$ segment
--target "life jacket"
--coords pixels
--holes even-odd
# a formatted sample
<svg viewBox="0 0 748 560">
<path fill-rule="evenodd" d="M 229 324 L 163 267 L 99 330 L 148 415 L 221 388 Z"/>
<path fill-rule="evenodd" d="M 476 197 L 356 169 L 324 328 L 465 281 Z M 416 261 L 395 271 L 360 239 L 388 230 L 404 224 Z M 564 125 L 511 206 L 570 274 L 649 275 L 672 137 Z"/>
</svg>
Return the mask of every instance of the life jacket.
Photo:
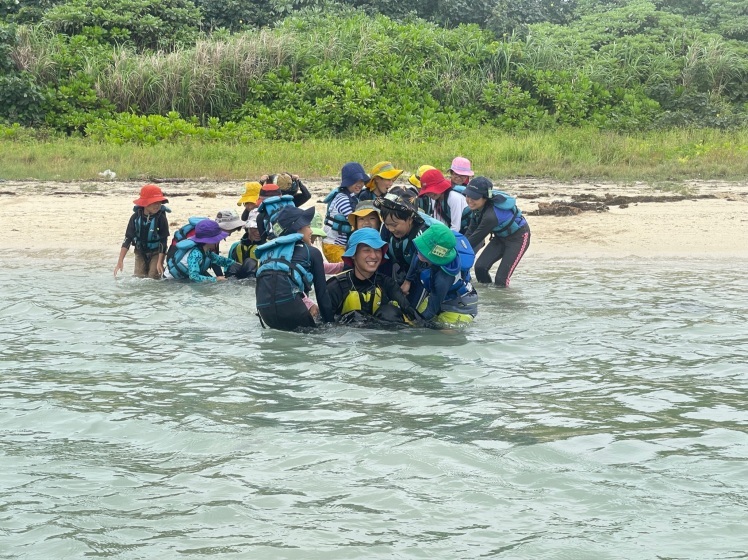
<svg viewBox="0 0 748 560">
<path fill-rule="evenodd" d="M 508 194 L 501 191 L 494 190 L 490 200 L 499 223 L 492 231 L 492 235 L 500 237 L 506 237 L 513 234 L 527 223 L 523 217 L 521 212 L 516 205 L 516 199 Z"/>
<path fill-rule="evenodd" d="M 295 233 L 274 238 L 270 241 L 255 248 L 255 255 L 259 262 L 259 266 L 256 273 L 258 278 L 264 273 L 272 271 L 279 271 L 287 274 L 292 280 L 300 292 L 305 294 L 310 291 L 313 280 L 313 276 L 309 269 L 311 265 L 311 257 L 309 253 L 304 263 L 292 263 L 292 259 L 297 243 L 303 239 L 303 234 Z"/>
<path fill-rule="evenodd" d="M 372 290 L 365 292 L 356 291 L 350 275 L 354 273 L 350 270 L 339 274 L 335 277 L 343 290 L 347 294 L 343 301 L 339 314 L 344 315 L 353 311 L 359 311 L 368 315 L 373 315 L 378 311 L 382 304 L 383 294 L 381 286 L 375 284 Z"/>
<path fill-rule="evenodd" d="M 148 252 L 158 250 L 161 245 L 161 238 L 159 226 L 159 219 L 162 212 L 172 212 L 167 206 L 162 205 L 158 212 L 148 217 L 143 213 L 143 207 L 135 206 L 133 209 L 136 214 L 134 225 L 135 227 L 135 236 L 132 242 L 137 250 L 144 252 Z"/>
<path fill-rule="evenodd" d="M 427 196 L 418 197 L 417 201 L 418 207 L 421 211 L 429 215 L 433 214 L 433 200 Z"/>
<path fill-rule="evenodd" d="M 475 261 L 475 254 L 468 240 L 462 233 L 452 231 L 457 241 L 455 247 L 457 254 L 454 260 L 447 264 L 439 267 L 446 273 L 456 278 L 449 290 L 445 301 L 457 297 L 473 292 L 473 287 L 470 281 L 471 277 L 470 271 Z M 421 281 L 428 292 L 433 292 L 433 287 L 431 273 L 431 266 L 421 271 Z"/>
<path fill-rule="evenodd" d="M 412 240 L 426 229 L 426 223 L 436 222 L 437 220 L 424 214 L 420 213 L 418 215 L 425 221 L 420 224 L 414 223 L 414 226 L 408 234 L 402 238 L 397 238 L 391 234 L 388 240 L 387 252 L 390 262 L 396 263 L 401 267 L 401 271 L 397 278 L 398 282 L 402 282 L 412 264 L 414 259 L 417 259 L 417 250 Z"/>
<path fill-rule="evenodd" d="M 430 213 L 433 215 L 435 208 L 439 207 L 440 214 L 445 217 L 447 222 L 446 225 L 451 228 L 452 219 L 450 207 L 448 203 L 449 193 L 452 191 L 456 192 L 465 198 L 465 185 L 456 185 L 445 191 L 441 199 L 437 201 L 433 201 L 433 205 Z M 466 206 L 463 210 L 460 222 L 460 232 L 465 232 L 470 224 L 470 219 L 472 212 L 469 207 Z"/>
<path fill-rule="evenodd" d="M 258 228 L 263 240 L 272 239 L 278 237 L 281 232 L 275 221 L 280 210 L 286 206 L 295 206 L 293 195 L 277 195 L 264 199 L 258 208 Z"/>
<path fill-rule="evenodd" d="M 193 216 L 188 219 L 188 223 L 177 230 L 173 235 L 171 246 L 175 246 L 178 242 L 188 238 L 194 236 L 194 230 L 196 225 L 201 221 L 207 219 L 206 217 L 201 217 Z"/>
<path fill-rule="evenodd" d="M 256 260 L 255 250 L 258 244 L 250 241 L 243 237 L 241 240 L 233 243 L 228 252 L 228 257 L 241 264 L 246 260 L 251 258 Z"/>
<path fill-rule="evenodd" d="M 193 240 L 188 238 L 178 242 L 175 247 L 175 251 L 171 256 L 167 256 L 166 263 L 168 269 L 171 276 L 176 279 L 189 279 L 188 256 L 193 250 L 197 250 L 201 252 L 203 257 L 200 269 L 201 274 L 206 275 L 213 263 L 210 253 L 205 253 L 202 245 L 194 242 Z"/>
<path fill-rule="evenodd" d="M 349 197 L 351 200 L 351 205 L 354 209 L 358 200 L 356 196 L 339 186 L 328 194 L 323 201 L 327 206 L 324 224 L 328 226 L 333 230 L 342 234 L 350 234 L 353 229 L 348 221 L 346 216 L 340 213 L 336 213 L 335 216 L 331 215 L 331 203 L 339 193 Z"/>
</svg>

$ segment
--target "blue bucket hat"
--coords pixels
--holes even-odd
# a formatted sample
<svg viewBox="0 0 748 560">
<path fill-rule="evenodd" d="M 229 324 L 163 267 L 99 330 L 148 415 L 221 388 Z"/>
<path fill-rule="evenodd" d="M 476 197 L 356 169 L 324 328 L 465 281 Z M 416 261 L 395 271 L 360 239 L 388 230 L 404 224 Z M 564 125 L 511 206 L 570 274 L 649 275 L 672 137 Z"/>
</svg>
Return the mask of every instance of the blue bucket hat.
<svg viewBox="0 0 748 560">
<path fill-rule="evenodd" d="M 362 165 L 356 162 L 348 162 L 341 168 L 341 181 L 340 188 L 347 188 L 359 181 L 366 183 L 370 180 L 370 176 L 365 171 Z"/>
<path fill-rule="evenodd" d="M 355 231 L 349 236 L 347 248 L 343 255 L 344 262 L 352 267 L 351 259 L 355 254 L 359 244 L 363 244 L 373 248 L 382 250 L 383 260 L 388 258 L 386 253 L 388 244 L 381 239 L 379 232 L 371 228 L 364 228 Z"/>
</svg>

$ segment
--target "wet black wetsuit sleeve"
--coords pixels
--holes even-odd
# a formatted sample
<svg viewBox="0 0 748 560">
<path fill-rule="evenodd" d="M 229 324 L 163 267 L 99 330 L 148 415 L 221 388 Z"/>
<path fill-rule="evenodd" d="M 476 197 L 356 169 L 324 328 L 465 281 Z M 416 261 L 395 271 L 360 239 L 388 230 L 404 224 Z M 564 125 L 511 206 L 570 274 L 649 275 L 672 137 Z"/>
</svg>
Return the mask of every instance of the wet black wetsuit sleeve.
<svg viewBox="0 0 748 560">
<path fill-rule="evenodd" d="M 475 226 L 470 228 L 467 233 L 466 236 L 474 251 L 477 251 L 482 245 L 484 240 L 491 232 L 495 228 L 499 225 L 498 219 L 490 202 L 487 202 L 483 209 L 479 220 Z"/>
<path fill-rule="evenodd" d="M 132 244 L 134 240 L 136 235 L 135 226 L 136 213 L 134 211 L 129 220 L 128 224 L 126 228 L 125 237 L 121 247 L 129 249 Z"/>
<path fill-rule="evenodd" d="M 319 249 L 309 246 L 313 279 L 316 298 L 322 320 L 327 323 L 334 321 L 334 316 L 330 296 L 328 292 L 327 287 L 322 254 Z"/>
<path fill-rule="evenodd" d="M 330 299 L 333 312 L 334 313 L 339 315 L 345 295 L 343 292 L 343 288 L 339 276 L 334 276 L 327 281 L 327 289 Z"/>
<path fill-rule="evenodd" d="M 293 196 L 295 206 L 299 207 L 311 199 L 311 194 L 306 186 L 299 180 L 297 180 L 297 184 L 299 188 L 299 192 Z"/>
</svg>

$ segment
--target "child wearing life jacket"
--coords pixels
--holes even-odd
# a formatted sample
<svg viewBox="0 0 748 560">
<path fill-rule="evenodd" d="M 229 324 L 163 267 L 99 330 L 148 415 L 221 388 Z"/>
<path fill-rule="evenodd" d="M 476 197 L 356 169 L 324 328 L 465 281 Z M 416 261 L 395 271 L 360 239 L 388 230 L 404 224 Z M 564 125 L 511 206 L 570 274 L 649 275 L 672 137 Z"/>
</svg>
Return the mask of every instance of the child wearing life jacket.
<svg viewBox="0 0 748 560">
<path fill-rule="evenodd" d="M 215 220 L 205 219 L 196 224 L 193 236 L 178 242 L 174 254 L 169 256 L 163 278 L 188 280 L 200 283 L 222 281 L 227 279 L 223 276 L 210 276 L 208 272 L 214 264 L 226 268 L 236 263 L 231 259 L 221 256 L 218 251 L 219 243 L 230 234 L 223 230 Z"/>
<path fill-rule="evenodd" d="M 244 224 L 244 234 L 240 240 L 231 245 L 228 254 L 229 258 L 240 264 L 240 271 L 235 275 L 239 278 L 253 278 L 257 270 L 257 259 L 255 256 L 255 250 L 260 243 L 260 232 L 257 226 L 257 207 L 249 213 L 249 218 Z"/>
<path fill-rule="evenodd" d="M 303 299 L 314 288 L 320 315 L 323 322 L 330 322 L 334 319 L 326 284 L 325 273 L 321 251 L 311 245 L 311 225 L 315 211 L 314 207 L 304 210 L 291 206 L 286 206 L 280 210 L 276 219 L 280 235 L 255 249 L 255 254 L 259 261 L 257 272 L 256 300 L 257 310 L 263 324 L 276 329 L 289 331 L 317 325 L 315 320 Z"/>
<path fill-rule="evenodd" d="M 312 196 L 310 192 L 300 179 L 298 175 L 286 172 L 274 174 L 264 175 L 260 180 L 260 184 L 276 184 L 279 188 L 281 195 L 290 195 L 293 199 L 293 203 L 296 207 L 300 207 L 310 200 Z"/>
<path fill-rule="evenodd" d="M 419 192 L 421 188 L 421 177 L 425 172 L 436 168 L 430 165 L 421 165 L 414 174 L 409 176 L 408 181 Z M 418 199 L 418 206 L 422 211 L 428 215 L 433 215 L 433 201 L 428 197 L 422 197 Z"/>
<path fill-rule="evenodd" d="M 327 195 L 324 201 L 327 205 L 327 209 L 324 222 L 327 236 L 323 242 L 323 252 L 328 262 L 335 263 L 341 262 L 343 254 L 346 248 L 348 237 L 352 229 L 347 217 L 354 209 L 358 202 L 358 195 L 370 178 L 365 172 L 361 164 L 354 162 L 348 162 L 341 168 L 341 181 L 340 186 Z"/>
<path fill-rule="evenodd" d="M 453 186 L 466 186 L 470 180 L 474 175 L 474 171 L 472 169 L 470 160 L 459 156 L 454 158 L 448 171 L 450 175 L 450 180 Z"/>
<path fill-rule="evenodd" d="M 382 224 L 379 210 L 374 204 L 374 200 L 362 200 L 356 205 L 355 210 L 348 215 L 347 219 L 353 231 L 366 227 L 374 229 L 378 232 L 380 231 Z"/>
<path fill-rule="evenodd" d="M 422 234 L 414 239 L 419 259 L 428 264 L 428 268 L 421 272 L 420 280 L 429 295 L 418 308 L 423 319 L 435 325 L 455 325 L 471 322 L 477 314 L 478 295 L 471 284 L 469 271 L 474 261 L 474 252 L 465 238 L 461 234 L 453 232 L 444 224 L 434 220 Z"/>
<path fill-rule="evenodd" d="M 433 206 L 431 215 L 436 219 L 446 225 L 455 232 L 463 231 L 467 226 L 467 218 L 469 211 L 464 195 L 457 192 L 456 187 L 446 179 L 438 169 L 433 169 L 425 172 L 421 177 L 421 189 L 418 196 L 423 197 L 427 196 L 432 200 Z"/>
<path fill-rule="evenodd" d="M 267 183 L 263 185 L 258 198 L 258 213 L 257 218 L 258 230 L 260 234 L 260 242 L 264 243 L 278 235 L 274 227 L 278 213 L 285 207 L 295 207 L 294 199 L 292 195 L 284 194 L 280 191 L 280 187 L 272 183 Z"/>
<path fill-rule="evenodd" d="M 393 164 L 389 161 L 383 161 L 376 164 L 369 173 L 370 178 L 366 184 L 366 188 L 361 191 L 358 197 L 360 201 L 369 200 L 373 200 L 386 194 L 395 181 L 403 172 L 403 170 L 395 168 Z"/>
<path fill-rule="evenodd" d="M 139 198 L 133 201 L 135 205 L 133 213 L 128 223 L 117 264 L 114 269 L 114 277 L 117 278 L 117 273 L 123 270 L 124 259 L 132 244 L 134 247 L 135 258 L 134 273 L 135 277 L 159 279 L 163 273 L 169 235 L 169 226 L 166 212 L 171 211 L 162 204 L 169 202 L 159 187 L 148 183 L 141 188 Z"/>
<path fill-rule="evenodd" d="M 417 307 L 423 296 L 424 292 L 423 288 L 418 280 L 421 269 L 425 267 L 418 258 L 413 239 L 422 233 L 427 227 L 417 205 L 418 192 L 410 187 L 397 187 L 392 188 L 384 197 L 378 199 L 373 203 L 380 209 L 383 225 L 380 234 L 381 238 L 387 243 L 387 252 L 388 258 L 383 268 L 383 272 L 389 273 L 407 296 L 412 305 Z"/>
<path fill-rule="evenodd" d="M 373 228 L 362 228 L 352 233 L 349 239 L 348 247 L 342 257 L 348 269 L 328 280 L 327 286 L 336 319 L 345 323 L 371 317 L 390 322 L 403 323 L 407 320 L 420 322 L 420 317 L 392 278 L 377 271 L 386 256 L 387 245 Z"/>
<path fill-rule="evenodd" d="M 500 287 L 508 287 L 513 273 L 529 246 L 531 237 L 529 225 L 516 205 L 516 199 L 503 192 L 493 190 L 493 183 L 485 177 L 474 177 L 465 190 L 466 199 L 472 214 L 466 236 L 476 253 L 484 244 L 485 238 L 490 235 L 490 239 L 483 249 L 475 264 L 476 280 L 481 283 L 491 283 L 490 268 L 497 262 L 501 260 L 495 278 L 495 284 Z"/>
<path fill-rule="evenodd" d="M 257 200 L 259 196 L 262 185 L 258 182 L 245 182 L 245 191 L 244 193 L 237 202 L 237 206 L 243 206 L 244 208 L 242 212 L 241 219 L 245 221 L 249 219 L 249 214 L 252 210 L 256 209 L 258 204 Z"/>
</svg>

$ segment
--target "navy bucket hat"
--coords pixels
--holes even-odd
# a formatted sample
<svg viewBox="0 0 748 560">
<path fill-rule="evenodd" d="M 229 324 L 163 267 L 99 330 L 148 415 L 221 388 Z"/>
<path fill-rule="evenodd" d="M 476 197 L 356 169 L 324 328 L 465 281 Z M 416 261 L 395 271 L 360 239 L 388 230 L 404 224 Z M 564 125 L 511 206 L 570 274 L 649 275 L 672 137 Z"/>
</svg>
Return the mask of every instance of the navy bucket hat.
<svg viewBox="0 0 748 560">
<path fill-rule="evenodd" d="M 341 168 L 341 181 L 340 188 L 347 188 L 360 181 L 367 183 L 371 178 L 365 171 L 362 165 L 356 162 L 348 162 Z"/>
</svg>

